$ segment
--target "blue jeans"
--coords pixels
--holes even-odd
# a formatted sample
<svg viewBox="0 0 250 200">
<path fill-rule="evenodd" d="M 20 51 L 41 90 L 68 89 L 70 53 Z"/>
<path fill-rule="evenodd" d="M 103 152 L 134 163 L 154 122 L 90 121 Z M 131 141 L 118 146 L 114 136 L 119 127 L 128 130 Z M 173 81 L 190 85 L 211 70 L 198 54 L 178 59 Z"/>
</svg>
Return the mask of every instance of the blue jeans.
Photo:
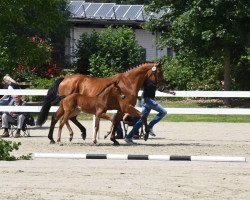
<svg viewBox="0 0 250 200">
<path fill-rule="evenodd" d="M 143 116 L 144 116 L 148 117 L 149 113 L 150 113 L 151 109 L 157 111 L 158 113 L 152 120 L 148 125 L 150 129 L 151 128 L 163 118 L 167 113 L 167 111 L 158 103 L 153 99 L 149 98 L 144 98 L 144 103 L 142 105 L 142 112 Z M 133 127 L 133 128 L 127 136 L 127 138 L 132 139 L 133 135 L 137 133 L 139 129 L 142 125 L 143 122 L 140 118 Z"/>
<path fill-rule="evenodd" d="M 0 106 L 4 106 L 9 104 L 9 102 L 10 102 L 8 98 L 6 99 L 4 99 L 0 100 Z M 0 116 L 2 113 L 3 112 L 0 112 Z"/>
<path fill-rule="evenodd" d="M 2 99 L 4 100 L 0 100 L 0 105 L 5 106 L 3 105 L 8 105 L 10 101 L 8 100 L 10 99 Z"/>
</svg>

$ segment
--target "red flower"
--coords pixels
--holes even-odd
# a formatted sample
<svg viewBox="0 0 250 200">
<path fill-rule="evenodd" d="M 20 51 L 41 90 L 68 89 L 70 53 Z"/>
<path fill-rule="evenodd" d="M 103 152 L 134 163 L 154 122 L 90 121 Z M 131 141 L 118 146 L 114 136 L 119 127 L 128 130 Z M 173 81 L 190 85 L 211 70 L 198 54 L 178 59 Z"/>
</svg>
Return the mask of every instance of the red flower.
<svg viewBox="0 0 250 200">
<path fill-rule="evenodd" d="M 37 68 L 35 67 L 31 70 L 33 74 L 34 73 L 37 71 Z"/>
<path fill-rule="evenodd" d="M 47 73 L 48 75 L 52 75 L 54 72 L 54 68 L 50 67 L 49 69 L 48 67 Z"/>
<path fill-rule="evenodd" d="M 36 42 L 36 37 L 34 35 L 32 38 L 32 42 Z"/>
<path fill-rule="evenodd" d="M 22 65 L 20 64 L 18 64 L 18 71 L 20 72 L 22 69 Z"/>
</svg>

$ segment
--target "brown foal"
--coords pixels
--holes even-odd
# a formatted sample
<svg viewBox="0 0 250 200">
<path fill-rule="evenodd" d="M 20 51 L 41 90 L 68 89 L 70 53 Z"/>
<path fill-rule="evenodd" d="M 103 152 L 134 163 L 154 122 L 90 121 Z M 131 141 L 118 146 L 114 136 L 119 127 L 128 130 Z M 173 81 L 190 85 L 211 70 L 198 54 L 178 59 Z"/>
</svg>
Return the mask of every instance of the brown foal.
<svg viewBox="0 0 250 200">
<path fill-rule="evenodd" d="M 72 117 L 77 116 L 80 112 L 84 112 L 90 114 L 94 114 L 97 118 L 101 118 L 106 119 L 112 121 L 112 117 L 108 116 L 106 113 L 107 110 L 109 110 L 109 105 L 116 105 L 117 110 L 121 110 L 120 105 L 123 104 L 118 102 L 124 101 L 125 97 L 122 93 L 116 82 L 109 84 L 95 97 L 89 97 L 89 96 L 77 93 L 74 93 L 66 97 L 60 102 L 60 106 L 54 115 L 57 120 L 61 119 L 59 127 L 58 136 L 57 142 L 61 142 L 61 134 L 63 126 L 66 124 L 70 131 L 70 142 L 73 137 L 73 132 L 69 125 L 68 120 Z M 99 124 L 95 124 L 95 132 L 98 132 Z M 96 136 L 92 142 L 97 143 Z"/>
</svg>

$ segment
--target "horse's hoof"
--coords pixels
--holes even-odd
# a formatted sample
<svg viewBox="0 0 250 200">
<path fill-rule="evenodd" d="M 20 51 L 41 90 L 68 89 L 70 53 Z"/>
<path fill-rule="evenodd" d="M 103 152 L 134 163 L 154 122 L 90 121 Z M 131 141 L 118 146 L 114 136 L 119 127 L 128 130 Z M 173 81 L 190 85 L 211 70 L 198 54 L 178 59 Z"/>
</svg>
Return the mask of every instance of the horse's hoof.
<svg viewBox="0 0 250 200">
<path fill-rule="evenodd" d="M 71 142 L 73 138 L 73 134 L 70 134 L 69 142 L 70 141 Z"/>
<path fill-rule="evenodd" d="M 97 144 L 97 140 L 93 140 L 93 143 L 96 144 Z"/>
<path fill-rule="evenodd" d="M 104 139 L 108 138 L 107 137 L 107 135 L 104 135 Z"/>
<path fill-rule="evenodd" d="M 55 142 L 52 138 L 52 140 L 50 140 L 50 144 L 55 144 Z"/>
<path fill-rule="evenodd" d="M 74 137 L 70 138 L 69 139 L 70 143 L 71 142 L 73 138 Z"/>
<path fill-rule="evenodd" d="M 115 140 L 113 145 L 115 146 L 119 146 L 120 145 L 118 141 Z"/>
<path fill-rule="evenodd" d="M 114 138 L 110 138 L 111 142 L 112 141 L 114 146 L 119 146 L 120 145 L 118 141 Z"/>
<path fill-rule="evenodd" d="M 86 138 L 86 133 L 82 133 L 81 136 L 84 141 Z"/>
<path fill-rule="evenodd" d="M 149 133 L 145 133 L 144 138 L 144 139 L 146 142 L 149 136 Z"/>
</svg>

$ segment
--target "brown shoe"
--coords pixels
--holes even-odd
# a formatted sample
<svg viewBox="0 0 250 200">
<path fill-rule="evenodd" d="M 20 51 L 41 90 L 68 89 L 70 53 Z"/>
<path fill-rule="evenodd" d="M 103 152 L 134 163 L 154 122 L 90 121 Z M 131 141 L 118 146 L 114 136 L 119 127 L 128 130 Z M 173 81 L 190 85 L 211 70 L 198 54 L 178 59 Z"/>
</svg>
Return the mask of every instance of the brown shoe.
<svg viewBox="0 0 250 200">
<path fill-rule="evenodd" d="M 21 135 L 20 133 L 16 133 L 14 137 L 14 138 L 18 138 L 22 136 Z"/>
<path fill-rule="evenodd" d="M 6 138 L 10 136 L 8 131 L 4 131 L 2 135 L 0 137 L 2 138 Z"/>
<path fill-rule="evenodd" d="M 20 130 L 17 130 L 16 134 L 15 134 L 14 138 L 18 138 L 21 137 Z"/>
</svg>

